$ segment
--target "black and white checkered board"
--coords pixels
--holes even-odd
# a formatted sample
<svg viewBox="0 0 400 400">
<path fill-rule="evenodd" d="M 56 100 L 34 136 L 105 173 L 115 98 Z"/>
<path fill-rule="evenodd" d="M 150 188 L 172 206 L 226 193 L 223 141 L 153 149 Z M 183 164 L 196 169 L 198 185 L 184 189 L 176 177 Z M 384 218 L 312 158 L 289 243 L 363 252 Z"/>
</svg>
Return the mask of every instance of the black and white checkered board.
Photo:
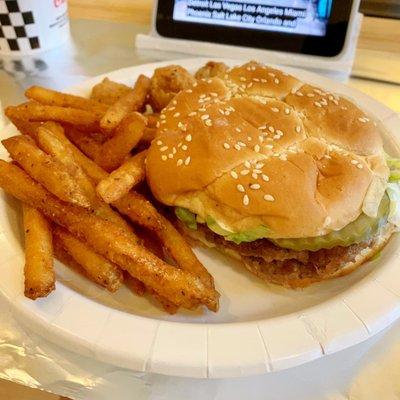
<svg viewBox="0 0 400 400">
<path fill-rule="evenodd" d="M 35 35 L 35 21 L 33 13 L 30 11 L 25 11 L 21 10 L 18 0 L 0 0 L 0 51 L 28 51 L 40 48 L 40 44 L 38 36 Z"/>
</svg>

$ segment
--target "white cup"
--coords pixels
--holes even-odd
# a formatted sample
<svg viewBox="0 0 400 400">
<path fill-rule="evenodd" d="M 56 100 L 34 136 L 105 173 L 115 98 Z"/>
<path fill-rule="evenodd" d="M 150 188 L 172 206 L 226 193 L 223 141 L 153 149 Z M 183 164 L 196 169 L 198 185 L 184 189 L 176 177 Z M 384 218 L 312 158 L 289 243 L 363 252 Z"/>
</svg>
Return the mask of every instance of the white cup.
<svg viewBox="0 0 400 400">
<path fill-rule="evenodd" d="M 70 37 L 68 12 L 67 7 L 67 0 L 0 0 L 0 55 L 12 55 L 19 56 L 33 54 L 49 50 L 59 46 L 66 42 Z"/>
</svg>

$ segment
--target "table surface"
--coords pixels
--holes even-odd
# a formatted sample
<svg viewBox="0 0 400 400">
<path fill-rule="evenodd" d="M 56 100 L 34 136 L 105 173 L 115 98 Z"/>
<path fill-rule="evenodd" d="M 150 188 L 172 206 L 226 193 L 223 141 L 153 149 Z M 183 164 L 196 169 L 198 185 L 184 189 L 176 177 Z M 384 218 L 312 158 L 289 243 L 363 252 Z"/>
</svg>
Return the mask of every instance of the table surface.
<svg viewBox="0 0 400 400">
<path fill-rule="evenodd" d="M 72 42 L 64 47 L 35 57 L 40 60 L 40 68 L 35 68 L 28 61 L 23 69 L 14 70 L 12 59 L 3 59 L 0 65 L 0 100 L 3 106 L 21 101 L 24 89 L 33 84 L 39 84 L 61 89 L 66 86 L 79 82 L 86 78 L 112 70 L 137 64 L 186 57 L 181 54 L 166 53 L 147 50 L 139 51 L 133 48 L 135 34 L 148 31 L 149 11 L 148 2 L 131 2 L 136 8 L 136 14 L 132 15 L 132 9 L 126 1 L 99 1 L 99 7 L 94 8 L 93 2 L 87 1 L 70 0 L 72 16 L 106 18 L 119 22 L 72 19 Z M 365 19 L 353 75 L 349 81 L 349 85 L 369 94 L 400 113 L 400 86 L 394 82 L 400 82 L 400 21 Z M 320 375 L 328 377 L 330 373 L 345 360 L 346 367 L 351 369 L 351 376 L 355 377 L 357 369 L 354 357 L 358 360 L 369 351 L 379 353 L 389 343 L 396 344 L 400 335 L 400 323 L 384 336 L 389 338 L 384 343 L 378 339 L 358 347 L 359 350 L 350 349 L 347 354 L 324 360 L 303 369 L 303 382 L 297 382 L 294 386 L 302 393 L 304 398 L 322 399 L 328 388 L 334 391 L 336 386 L 342 388 L 349 384 L 348 377 L 341 372 L 328 383 L 319 382 L 316 389 L 312 392 L 305 389 L 313 371 L 324 370 Z M 0 381 L 0 398 L 24 400 L 53 400 L 57 397 Z M 282 379 L 282 389 L 275 388 L 275 399 L 278 393 L 290 393 L 283 390 L 285 379 L 292 379 L 297 373 L 288 371 L 276 378 L 278 382 Z M 371 64 L 373 60 L 380 59 L 384 55 L 386 63 Z M 348 397 L 333 397 L 329 394 L 329 399 L 344 399 Z M 132 21 L 136 19 L 136 23 L 120 21 Z"/>
</svg>

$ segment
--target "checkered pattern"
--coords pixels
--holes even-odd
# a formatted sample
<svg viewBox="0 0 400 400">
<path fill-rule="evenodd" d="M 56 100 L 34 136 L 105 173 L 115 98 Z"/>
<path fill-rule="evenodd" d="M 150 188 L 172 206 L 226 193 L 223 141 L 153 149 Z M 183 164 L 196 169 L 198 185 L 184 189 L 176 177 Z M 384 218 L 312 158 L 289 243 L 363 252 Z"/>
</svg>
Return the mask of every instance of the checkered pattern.
<svg viewBox="0 0 400 400">
<path fill-rule="evenodd" d="M 27 57 L 22 58 L 14 59 L 8 59 L 0 60 L 0 70 L 3 70 L 17 80 L 36 75 L 37 74 L 47 69 L 48 67 L 44 60 L 37 58 Z"/>
<path fill-rule="evenodd" d="M 26 51 L 40 48 L 40 42 L 38 36 L 34 36 L 34 25 L 35 21 L 33 13 L 30 11 L 25 11 L 21 10 L 18 0 L 0 0 L 0 50 L 7 51 Z"/>
</svg>

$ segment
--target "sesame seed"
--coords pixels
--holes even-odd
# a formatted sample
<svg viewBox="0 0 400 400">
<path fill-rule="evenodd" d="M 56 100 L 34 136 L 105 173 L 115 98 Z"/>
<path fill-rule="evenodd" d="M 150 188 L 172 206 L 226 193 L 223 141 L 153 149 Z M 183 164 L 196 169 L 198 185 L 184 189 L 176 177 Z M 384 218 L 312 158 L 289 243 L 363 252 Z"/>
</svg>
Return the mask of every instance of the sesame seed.
<svg viewBox="0 0 400 400">
<path fill-rule="evenodd" d="M 249 161 L 245 161 L 244 163 L 245 167 L 250 168 L 251 168 L 251 163 Z"/>
<path fill-rule="evenodd" d="M 264 174 L 262 174 L 262 179 L 267 182 L 270 180 L 268 176 Z"/>
<path fill-rule="evenodd" d="M 247 86 L 247 88 L 251 88 L 253 85 L 253 84 L 251 81 Z"/>
<path fill-rule="evenodd" d="M 254 151 L 258 153 L 260 151 L 260 147 L 257 143 L 254 147 Z"/>
<path fill-rule="evenodd" d="M 329 155 L 324 155 L 324 158 L 329 159 L 331 159 L 331 156 Z"/>
<path fill-rule="evenodd" d="M 304 96 L 302 92 L 296 92 L 296 96 L 303 97 Z"/>
<path fill-rule="evenodd" d="M 261 81 L 257 78 L 253 78 L 253 81 L 255 82 L 259 82 Z"/>
<path fill-rule="evenodd" d="M 363 165 L 361 164 L 357 164 L 357 168 L 360 169 L 364 168 L 363 167 Z"/>
<path fill-rule="evenodd" d="M 169 153 L 168 156 L 168 158 L 172 159 L 173 158 L 173 154 L 171 153 Z"/>
<path fill-rule="evenodd" d="M 279 157 L 282 161 L 286 161 L 287 159 L 287 158 L 286 154 L 281 154 Z"/>
<path fill-rule="evenodd" d="M 205 120 L 209 118 L 209 115 L 207 114 L 205 114 L 200 117 L 202 118 L 200 119 Z"/>
<path fill-rule="evenodd" d="M 308 97 L 310 98 L 315 97 L 315 94 L 313 93 L 308 93 L 307 96 Z"/>
<path fill-rule="evenodd" d="M 206 110 L 206 108 L 204 107 L 200 108 L 199 109 L 200 112 L 205 112 Z"/>
<path fill-rule="evenodd" d="M 275 131 L 274 127 L 270 126 L 269 125 L 268 130 L 272 133 L 276 132 Z"/>
<path fill-rule="evenodd" d="M 168 146 L 164 146 L 160 148 L 160 151 L 163 152 L 167 150 L 168 148 Z"/>
<path fill-rule="evenodd" d="M 246 144 L 240 141 L 237 143 L 237 144 L 242 147 L 246 147 Z"/>
<path fill-rule="evenodd" d="M 177 146 L 179 149 L 182 145 L 182 142 L 179 142 Z"/>
<path fill-rule="evenodd" d="M 240 77 L 240 81 L 245 82 L 246 82 L 246 78 L 244 77 Z"/>
<path fill-rule="evenodd" d="M 316 101 L 315 103 L 314 101 L 314 105 L 321 108 L 322 106 L 320 102 Z"/>
<path fill-rule="evenodd" d="M 266 83 L 268 81 L 266 79 L 262 78 L 261 81 L 262 83 Z"/>
<path fill-rule="evenodd" d="M 176 107 L 172 107 L 168 108 L 168 111 L 172 111 L 176 109 Z"/>
<path fill-rule="evenodd" d="M 359 117 L 361 118 L 358 118 L 359 121 L 363 123 L 364 123 L 368 122 L 363 118 Z"/>
<path fill-rule="evenodd" d="M 276 134 L 282 136 L 284 135 L 282 131 L 280 130 L 276 130 Z"/>
<path fill-rule="evenodd" d="M 156 123 L 156 128 L 159 128 L 160 127 L 160 123 L 158 120 Z"/>
<path fill-rule="evenodd" d="M 188 134 L 185 138 L 186 141 L 191 142 L 192 140 L 192 135 L 190 134 Z"/>
<path fill-rule="evenodd" d="M 208 79 L 207 82 L 207 83 L 211 84 L 213 82 L 212 79 Z"/>
<path fill-rule="evenodd" d="M 226 149 L 230 149 L 230 145 L 229 144 L 225 142 L 223 145 L 224 148 Z"/>
<path fill-rule="evenodd" d="M 212 127 L 212 123 L 211 119 L 207 119 L 205 122 L 205 125 L 210 127 L 211 125 Z"/>
<path fill-rule="evenodd" d="M 276 199 L 272 196 L 273 195 L 267 194 L 263 196 L 263 199 L 266 201 L 272 202 Z"/>
<path fill-rule="evenodd" d="M 221 113 L 223 116 L 225 114 L 224 110 L 220 109 L 218 110 L 220 114 Z"/>
<path fill-rule="evenodd" d="M 196 87 L 198 86 L 198 83 L 196 82 L 191 86 Z"/>
<path fill-rule="evenodd" d="M 164 143 L 160 140 L 157 140 L 156 144 L 159 146 L 160 146 Z"/>
<path fill-rule="evenodd" d="M 172 154 L 176 154 L 177 151 L 175 147 L 173 147 L 172 152 Z"/>
<path fill-rule="evenodd" d="M 274 81 L 275 84 L 279 84 L 280 82 L 281 81 L 277 78 L 275 78 Z"/>
<path fill-rule="evenodd" d="M 182 144 L 182 150 L 186 151 L 188 148 L 188 146 L 184 144 L 183 146 Z"/>
<path fill-rule="evenodd" d="M 353 159 L 352 161 L 351 159 L 351 164 L 356 165 L 359 163 L 358 161 Z"/>
<path fill-rule="evenodd" d="M 191 161 L 191 157 L 189 156 L 185 159 L 184 163 L 186 166 L 189 165 L 190 161 Z"/>
<path fill-rule="evenodd" d="M 183 160 L 182 159 L 178 159 L 177 164 L 177 166 L 181 166 L 183 164 Z"/>
<path fill-rule="evenodd" d="M 252 175 L 253 179 L 257 179 L 256 180 L 258 179 L 258 175 L 257 174 L 253 172 Z"/>
<path fill-rule="evenodd" d="M 176 118 L 180 116 L 180 113 L 178 112 L 174 114 L 174 115 L 172 116 Z"/>
<path fill-rule="evenodd" d="M 186 92 L 187 93 L 191 93 L 194 92 L 190 89 L 187 89 Z"/>
<path fill-rule="evenodd" d="M 279 108 L 275 107 L 272 107 L 271 110 L 272 112 L 277 113 L 280 111 Z"/>
<path fill-rule="evenodd" d="M 198 97 L 201 99 L 205 98 L 206 96 L 206 94 L 202 94 Z"/>
<path fill-rule="evenodd" d="M 251 189 L 256 190 L 260 189 L 261 185 L 260 187 L 260 184 L 254 183 L 256 184 L 251 184 L 250 187 Z"/>
<path fill-rule="evenodd" d="M 187 129 L 186 125 L 185 125 L 181 122 L 178 123 L 178 129 L 179 127 L 182 131 L 186 131 Z"/>
<path fill-rule="evenodd" d="M 235 129 L 237 132 L 241 132 L 241 128 L 240 127 L 236 127 Z"/>
<path fill-rule="evenodd" d="M 252 137 L 250 136 L 248 136 L 247 139 L 248 141 L 252 141 Z"/>
<path fill-rule="evenodd" d="M 210 95 L 213 97 L 218 97 L 218 94 L 214 92 L 210 92 Z"/>
<path fill-rule="evenodd" d="M 161 113 L 160 118 L 162 120 L 166 119 L 166 117 L 163 113 L 162 115 Z"/>
<path fill-rule="evenodd" d="M 258 129 L 259 130 L 265 130 L 267 128 L 266 125 L 261 125 L 263 126 L 259 126 Z"/>
<path fill-rule="evenodd" d="M 197 112 L 195 111 L 191 112 L 187 115 L 191 117 L 197 115 Z"/>
<path fill-rule="evenodd" d="M 239 144 L 235 144 L 234 147 L 236 150 L 240 151 L 241 149 L 240 145 Z"/>
<path fill-rule="evenodd" d="M 258 138 L 261 144 L 262 142 L 263 144 L 264 138 L 262 135 L 259 135 Z"/>
<path fill-rule="evenodd" d="M 268 72 L 268 75 L 272 77 L 275 77 L 275 74 L 271 72 Z"/>
<path fill-rule="evenodd" d="M 249 205 L 249 198 L 247 194 L 246 193 L 243 197 L 243 203 L 245 206 Z"/>
<path fill-rule="evenodd" d="M 331 101 L 337 106 L 339 105 L 339 104 L 338 100 L 335 99 Z"/>
<path fill-rule="evenodd" d="M 273 145 L 269 144 L 264 146 L 266 147 L 265 148 L 269 149 L 273 149 Z"/>
<path fill-rule="evenodd" d="M 285 108 L 284 112 L 285 112 L 286 115 L 289 115 L 290 113 L 290 109 L 289 108 Z"/>
<path fill-rule="evenodd" d="M 324 227 L 326 227 L 331 224 L 332 220 L 333 219 L 329 216 L 327 216 L 324 221 Z"/>
<path fill-rule="evenodd" d="M 255 165 L 257 170 L 258 169 L 259 169 L 264 167 L 264 164 L 262 163 L 258 163 Z"/>
<path fill-rule="evenodd" d="M 301 126 L 297 125 L 295 129 L 296 132 L 299 133 L 301 132 Z"/>
<path fill-rule="evenodd" d="M 238 191 L 243 193 L 244 192 L 245 192 L 244 186 L 241 184 L 239 184 L 236 186 Z"/>
<path fill-rule="evenodd" d="M 230 173 L 232 177 L 232 178 L 237 179 L 238 179 L 238 175 L 235 171 L 231 171 Z"/>
<path fill-rule="evenodd" d="M 163 161 L 167 160 L 168 157 L 165 155 L 164 154 L 161 158 Z"/>
<path fill-rule="evenodd" d="M 244 176 L 245 176 L 249 174 L 251 172 L 247 169 L 243 170 L 239 173 Z"/>
<path fill-rule="evenodd" d="M 281 136 L 277 134 L 272 137 L 275 139 L 280 139 Z"/>
<path fill-rule="evenodd" d="M 343 110 L 347 110 L 349 109 L 345 106 L 342 106 L 341 109 Z"/>
</svg>

